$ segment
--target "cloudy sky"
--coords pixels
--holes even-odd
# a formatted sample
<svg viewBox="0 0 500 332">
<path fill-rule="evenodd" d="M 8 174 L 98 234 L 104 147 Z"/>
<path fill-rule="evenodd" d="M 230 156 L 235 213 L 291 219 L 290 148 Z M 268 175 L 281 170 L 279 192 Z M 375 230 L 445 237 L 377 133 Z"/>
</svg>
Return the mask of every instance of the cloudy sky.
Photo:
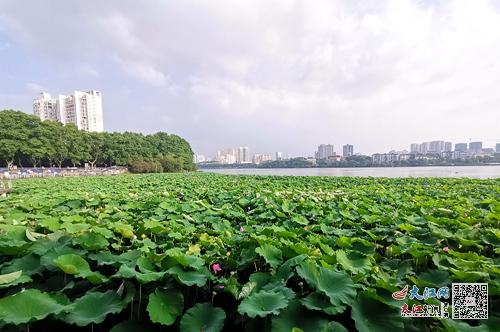
<svg viewBox="0 0 500 332">
<path fill-rule="evenodd" d="M 164 132 L 179 134 L 190 141 L 196 153 L 212 155 L 218 149 L 233 146 L 249 146 L 252 152 L 286 151 L 291 155 L 312 155 L 318 143 L 333 143 L 339 153 L 342 144 L 355 144 L 355 152 L 369 153 L 408 148 L 410 143 L 438 139 L 469 142 L 469 138 L 481 139 L 490 147 L 500 138 L 500 1 L 471 0 L 291 1 L 258 0 L 218 1 L 131 0 L 99 1 L 52 1 L 0 0 L 0 109 L 11 108 L 31 112 L 32 99 L 42 90 L 54 94 L 93 89 L 102 90 L 106 131 Z"/>
</svg>

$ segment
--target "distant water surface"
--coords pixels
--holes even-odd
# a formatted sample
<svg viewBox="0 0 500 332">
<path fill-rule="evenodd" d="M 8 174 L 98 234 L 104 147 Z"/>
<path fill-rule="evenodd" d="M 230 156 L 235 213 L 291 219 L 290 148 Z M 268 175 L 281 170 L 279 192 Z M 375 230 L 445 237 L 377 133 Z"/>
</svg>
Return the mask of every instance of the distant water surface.
<svg viewBox="0 0 500 332">
<path fill-rule="evenodd" d="M 295 176 L 350 176 L 373 177 L 387 177 L 391 178 L 402 177 L 449 177 L 458 178 L 462 177 L 473 178 L 500 178 L 500 165 L 493 165 L 491 166 L 443 166 L 421 167 L 383 167 L 361 168 L 275 168 L 269 169 L 263 168 L 231 169 L 233 168 L 221 169 L 204 169 L 201 171 L 233 175 L 239 174 L 242 175 L 272 175 Z"/>
</svg>

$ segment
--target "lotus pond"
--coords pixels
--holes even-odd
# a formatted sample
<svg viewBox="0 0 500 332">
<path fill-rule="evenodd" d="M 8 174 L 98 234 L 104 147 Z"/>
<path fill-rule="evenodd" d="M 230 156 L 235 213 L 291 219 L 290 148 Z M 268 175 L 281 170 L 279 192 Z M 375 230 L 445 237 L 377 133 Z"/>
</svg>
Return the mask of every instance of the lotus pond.
<svg viewBox="0 0 500 332">
<path fill-rule="evenodd" d="M 193 173 L 188 174 L 38 179 L 16 181 L 13 193 L 0 199 L 0 330 L 5 331 L 71 331 L 306 331 L 499 331 L 500 316 L 500 180 L 406 178 L 402 179 L 366 178 L 229 176 Z M 416 285 L 420 288 L 450 286 L 452 282 L 483 282 L 489 284 L 489 319 L 462 321 L 449 318 L 400 318 L 401 303 L 390 296 L 407 285 Z"/>
</svg>

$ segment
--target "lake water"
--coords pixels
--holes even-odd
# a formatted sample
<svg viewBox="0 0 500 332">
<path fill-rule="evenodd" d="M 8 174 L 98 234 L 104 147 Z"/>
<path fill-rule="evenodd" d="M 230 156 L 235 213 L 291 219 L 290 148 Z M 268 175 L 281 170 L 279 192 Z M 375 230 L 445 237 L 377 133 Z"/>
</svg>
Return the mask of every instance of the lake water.
<svg viewBox="0 0 500 332">
<path fill-rule="evenodd" d="M 458 178 L 462 177 L 473 178 L 500 178 L 500 165 L 494 165 L 490 166 L 445 166 L 423 167 L 389 167 L 367 168 L 275 168 L 271 169 L 259 168 L 237 169 L 203 169 L 204 172 L 209 172 L 233 175 L 273 175 L 296 176 L 346 176 L 377 177 L 388 177 L 392 178 L 399 177 L 451 177 Z"/>
</svg>

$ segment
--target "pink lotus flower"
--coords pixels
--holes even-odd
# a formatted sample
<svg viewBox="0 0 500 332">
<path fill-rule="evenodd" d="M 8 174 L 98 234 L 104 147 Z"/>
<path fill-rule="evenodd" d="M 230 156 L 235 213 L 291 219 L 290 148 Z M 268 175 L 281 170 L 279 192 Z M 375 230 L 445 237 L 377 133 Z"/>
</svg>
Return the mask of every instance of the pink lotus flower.
<svg viewBox="0 0 500 332">
<path fill-rule="evenodd" d="M 447 246 L 443 248 L 443 251 L 446 253 L 450 252 L 449 251 L 449 246 L 448 248 Z"/>
<path fill-rule="evenodd" d="M 239 230 L 241 233 L 245 231 L 244 230 L 243 225 L 242 227 L 241 225 Z"/>
<path fill-rule="evenodd" d="M 222 268 L 221 268 L 219 263 L 216 263 L 212 265 L 212 269 L 215 275 L 216 274 L 218 274 L 216 273 L 222 271 Z"/>
</svg>

